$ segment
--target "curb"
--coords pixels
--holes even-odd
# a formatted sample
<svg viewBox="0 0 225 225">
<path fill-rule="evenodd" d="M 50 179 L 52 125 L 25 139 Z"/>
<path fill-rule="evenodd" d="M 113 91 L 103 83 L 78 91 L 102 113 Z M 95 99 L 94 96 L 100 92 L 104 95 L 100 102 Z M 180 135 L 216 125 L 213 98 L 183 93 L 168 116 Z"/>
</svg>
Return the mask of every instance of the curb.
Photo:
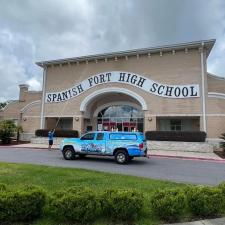
<svg viewBox="0 0 225 225">
<path fill-rule="evenodd" d="M 222 159 L 207 158 L 197 157 L 179 156 L 163 155 L 151 154 L 153 155 L 148 155 L 148 158 L 154 157 L 165 158 L 172 158 L 177 159 L 175 158 L 180 159 L 189 160 L 204 161 L 214 162 L 225 163 L 225 159 L 220 158 Z"/>
<path fill-rule="evenodd" d="M 14 145 L 15 146 L 0 146 L 0 150 L 2 148 L 14 148 L 21 149 L 19 148 L 24 149 L 22 148 L 31 149 L 35 149 L 48 150 L 48 147 L 25 147 L 27 146 L 22 147 L 18 147 Z M 51 150 L 59 150 L 59 148 L 51 148 Z"/>
<path fill-rule="evenodd" d="M 212 162 L 225 163 L 225 159 L 220 159 L 208 158 L 199 157 L 183 156 L 177 156 L 165 155 L 149 154 L 146 156 L 149 158 L 153 157 L 164 158 L 171 158 L 178 159 L 198 161 L 205 161 Z M 27 146 L 22 147 L 18 147 L 14 145 L 15 146 L 0 146 L 0 150 L 2 148 L 15 148 L 19 149 L 21 148 L 43 150 L 48 150 L 47 146 L 46 148 L 40 147 L 25 147 Z M 59 150 L 59 148 L 51 148 L 51 150 Z"/>
</svg>

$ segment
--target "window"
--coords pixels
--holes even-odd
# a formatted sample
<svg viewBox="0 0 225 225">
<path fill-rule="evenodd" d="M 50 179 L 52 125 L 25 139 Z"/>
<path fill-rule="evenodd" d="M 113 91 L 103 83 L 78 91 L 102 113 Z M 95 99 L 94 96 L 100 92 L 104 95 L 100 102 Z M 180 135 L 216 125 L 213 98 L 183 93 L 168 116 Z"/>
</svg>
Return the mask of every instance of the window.
<svg viewBox="0 0 225 225">
<path fill-rule="evenodd" d="M 181 120 L 170 120 L 170 127 L 171 131 L 181 131 L 182 129 L 182 124 Z"/>
<path fill-rule="evenodd" d="M 106 130 L 110 131 L 110 130 L 114 129 L 118 131 L 131 131 L 137 129 L 135 130 L 143 131 L 143 127 L 144 117 L 142 110 L 128 105 L 115 105 L 107 107 L 98 113 L 98 117 L 97 124 L 98 130 Z"/>
<path fill-rule="evenodd" d="M 110 139 L 115 140 L 136 140 L 137 138 L 136 134 L 128 134 L 116 133 L 112 133 L 114 134 L 110 134 Z"/>
<path fill-rule="evenodd" d="M 87 133 L 89 134 L 85 134 L 85 135 L 81 137 L 81 140 L 94 140 L 95 134 L 96 133 Z"/>
<path fill-rule="evenodd" d="M 97 136 L 96 140 L 103 140 L 104 138 L 104 133 L 98 133 Z"/>
</svg>

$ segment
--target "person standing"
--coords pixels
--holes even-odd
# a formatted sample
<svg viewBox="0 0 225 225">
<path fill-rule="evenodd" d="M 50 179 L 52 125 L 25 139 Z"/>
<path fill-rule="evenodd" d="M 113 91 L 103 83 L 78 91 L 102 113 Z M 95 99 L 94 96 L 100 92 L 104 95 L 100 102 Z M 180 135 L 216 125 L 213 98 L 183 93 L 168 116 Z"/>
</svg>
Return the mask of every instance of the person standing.
<svg viewBox="0 0 225 225">
<path fill-rule="evenodd" d="M 54 128 L 54 130 L 50 130 L 48 133 L 48 141 L 49 143 L 48 150 L 51 150 L 53 143 L 53 138 L 55 130 Z"/>
</svg>

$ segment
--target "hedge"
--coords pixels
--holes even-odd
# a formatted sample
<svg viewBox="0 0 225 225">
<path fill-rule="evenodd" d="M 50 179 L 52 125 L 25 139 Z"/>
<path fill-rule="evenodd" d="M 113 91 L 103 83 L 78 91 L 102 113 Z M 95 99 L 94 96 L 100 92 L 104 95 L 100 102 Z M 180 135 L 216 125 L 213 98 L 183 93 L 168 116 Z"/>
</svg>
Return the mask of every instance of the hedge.
<svg viewBox="0 0 225 225">
<path fill-rule="evenodd" d="M 198 186 L 194 187 L 190 187 L 187 191 L 187 201 L 188 207 L 190 211 L 193 215 L 204 217 L 210 217 L 220 215 L 223 207 L 223 197 L 222 190 L 218 188 L 209 187 L 203 186 Z"/>
<path fill-rule="evenodd" d="M 179 217 L 181 217 L 186 206 L 185 197 L 185 195 L 182 189 L 174 188 L 175 189 L 171 189 L 159 190 L 154 193 L 151 200 L 151 204 L 153 213 L 161 219 L 168 221 L 175 221 L 179 219 Z"/>
<path fill-rule="evenodd" d="M 224 214 L 225 212 L 225 182 L 222 182 L 222 183 L 218 185 L 218 188 L 222 191 L 222 195 L 223 197 L 222 196 L 223 202 L 223 209 L 222 210 Z"/>
<path fill-rule="evenodd" d="M 206 133 L 201 131 L 146 131 L 145 135 L 147 140 L 166 141 L 176 141 L 193 142 L 205 142 L 206 137 Z"/>
<path fill-rule="evenodd" d="M 37 187 L 31 186 L 26 186 L 21 189 L 15 190 L 10 190 L 7 188 L 1 188 L 5 190 L 0 192 L 0 220 L 1 222 L 5 222 L 7 223 L 17 221 L 15 222 L 21 221 L 25 222 L 34 220 L 34 219 L 38 218 L 42 214 L 43 208 L 45 204 L 46 196 L 45 192 L 41 189 Z M 3 185 L 0 186 L 3 187 Z"/>
<path fill-rule="evenodd" d="M 59 221 L 74 222 L 85 224 L 94 222 L 99 218 L 104 219 L 109 222 L 109 220 L 121 222 L 125 221 L 131 223 L 141 215 L 144 208 L 144 198 L 142 193 L 134 190 L 121 190 L 116 189 L 104 190 L 96 192 L 95 190 L 80 187 L 73 188 L 69 188 L 56 192 L 51 195 L 48 194 L 38 187 L 28 185 L 21 187 L 12 189 L 8 186 L 0 183 L 0 223 L 7 224 L 15 222 L 21 222 L 30 223 L 41 216 L 45 207 L 45 215 L 52 218 L 57 224 Z M 188 214 L 191 219 L 198 217 L 203 218 L 207 218 L 222 215 L 225 211 L 225 183 L 221 183 L 218 187 L 196 186 L 189 186 L 185 189 L 177 188 L 159 190 L 153 193 L 150 199 L 152 216 L 156 216 L 163 220 L 169 222 L 175 221 L 183 217 L 184 213 Z"/>
<path fill-rule="evenodd" d="M 99 212 L 100 203 L 99 199 L 95 193 L 91 190 L 87 189 L 80 191 L 82 190 L 70 189 L 65 190 L 67 191 L 57 192 L 52 196 L 52 200 L 50 201 L 49 208 L 54 219 L 55 218 L 56 218 L 61 221 L 66 221 L 73 222 L 73 221 L 81 223 L 94 221 L 97 217 Z"/>
<path fill-rule="evenodd" d="M 101 206 L 102 204 L 102 211 L 105 216 L 110 218 L 114 220 L 122 220 L 131 221 L 135 219 L 140 215 L 143 205 L 143 195 L 140 193 L 136 191 L 132 190 L 116 190 L 112 189 L 110 190 L 106 190 L 102 195 Z"/>
<path fill-rule="evenodd" d="M 54 137 L 61 137 L 76 138 L 79 136 L 78 133 L 78 131 L 76 130 L 56 130 L 54 134 Z M 39 129 L 35 131 L 35 135 L 39 137 L 48 137 L 48 134 L 49 130 L 47 129 Z"/>
</svg>

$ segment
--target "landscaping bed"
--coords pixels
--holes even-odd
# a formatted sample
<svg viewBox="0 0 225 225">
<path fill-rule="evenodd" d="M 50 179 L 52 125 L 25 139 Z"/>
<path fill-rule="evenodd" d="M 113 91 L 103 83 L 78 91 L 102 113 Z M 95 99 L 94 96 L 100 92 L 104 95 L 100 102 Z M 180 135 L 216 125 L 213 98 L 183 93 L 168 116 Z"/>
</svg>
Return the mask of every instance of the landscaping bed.
<svg viewBox="0 0 225 225">
<path fill-rule="evenodd" d="M 42 225 L 70 225 L 79 223 L 86 224 L 104 225 L 109 224 L 140 224 L 153 225 L 177 221 L 188 221 L 201 218 L 209 218 L 224 215 L 223 206 L 224 202 L 222 200 L 225 195 L 225 185 L 219 188 L 203 187 L 199 187 L 171 182 L 142 178 L 131 176 L 112 174 L 79 169 L 64 168 L 19 164 L 0 163 L 0 183 L 5 184 L 0 186 L 0 201 L 1 209 L 5 209 L 4 213 L 0 214 L 4 219 L 10 218 L 10 224 L 24 224 L 24 220 L 27 224 Z M 21 223 L 15 220 L 20 217 Z M 32 198 L 32 208 L 29 199 Z M 18 202 L 23 202 L 23 207 Z M 35 184 L 37 187 L 30 186 Z M 15 199 L 21 199 L 17 202 Z M 18 212 L 14 209 L 18 208 Z"/>
<path fill-rule="evenodd" d="M 213 152 L 215 153 L 215 154 L 224 159 L 225 159 L 225 151 L 223 150 L 218 150 Z"/>
<path fill-rule="evenodd" d="M 18 140 L 20 141 L 15 140 L 11 140 L 10 144 L 2 144 L 1 140 L 0 142 L 0 146 L 8 146 L 17 145 L 31 143 L 28 141 L 24 141 Z"/>
</svg>

